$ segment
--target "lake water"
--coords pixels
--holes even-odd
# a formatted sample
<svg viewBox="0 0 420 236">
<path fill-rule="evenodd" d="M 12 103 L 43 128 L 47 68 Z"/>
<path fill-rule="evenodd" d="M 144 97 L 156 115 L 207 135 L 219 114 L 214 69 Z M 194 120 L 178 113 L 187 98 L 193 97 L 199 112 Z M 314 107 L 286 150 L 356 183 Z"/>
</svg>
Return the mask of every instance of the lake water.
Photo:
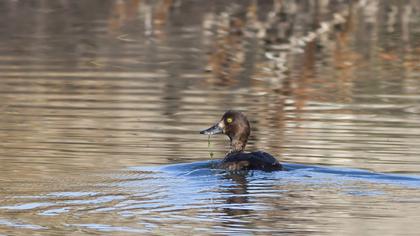
<svg viewBox="0 0 420 236">
<path fill-rule="evenodd" d="M 209 1 L 179 0 L 143 1 L 65 0 L 30 1 L 8 0 L 0 4 L 0 235 L 281 235 L 418 235 L 420 231 L 420 26 L 420 1 Z M 214 161 L 223 157 L 228 149 L 228 139 L 223 136 L 206 137 L 198 132 L 215 123 L 227 109 L 242 110 L 250 119 L 252 131 L 247 150 L 265 150 L 283 162 L 287 172 L 267 172 L 229 173 L 214 168 Z"/>
</svg>

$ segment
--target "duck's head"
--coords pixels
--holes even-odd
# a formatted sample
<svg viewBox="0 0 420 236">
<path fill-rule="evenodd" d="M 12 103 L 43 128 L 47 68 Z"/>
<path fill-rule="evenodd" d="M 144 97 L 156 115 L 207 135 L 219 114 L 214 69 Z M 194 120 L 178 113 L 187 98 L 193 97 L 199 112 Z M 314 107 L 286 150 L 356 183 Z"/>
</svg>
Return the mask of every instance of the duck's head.
<svg viewBox="0 0 420 236">
<path fill-rule="evenodd" d="M 243 113 L 236 111 L 230 110 L 225 112 L 220 121 L 211 127 L 207 129 L 200 132 L 200 134 L 205 134 L 210 135 L 223 133 L 229 137 L 231 142 L 231 152 L 243 151 L 246 145 L 248 138 L 250 134 L 250 125 L 246 117 Z"/>
</svg>

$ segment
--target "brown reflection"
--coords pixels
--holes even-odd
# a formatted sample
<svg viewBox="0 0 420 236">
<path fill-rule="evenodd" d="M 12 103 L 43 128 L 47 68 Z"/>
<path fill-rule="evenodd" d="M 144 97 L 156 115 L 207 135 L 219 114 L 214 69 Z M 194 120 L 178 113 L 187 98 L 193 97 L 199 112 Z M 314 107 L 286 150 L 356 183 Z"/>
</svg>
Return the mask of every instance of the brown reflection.
<svg viewBox="0 0 420 236">
<path fill-rule="evenodd" d="M 215 23 L 213 22 L 208 23 L 217 25 L 214 30 L 217 34 L 210 50 L 209 61 L 207 68 L 213 75 L 210 80 L 215 80 L 215 85 L 232 85 L 243 68 L 244 58 L 244 37 L 243 33 L 244 21 L 238 16 L 231 16 L 232 13 L 225 12 L 218 15 L 219 21 Z"/>
<path fill-rule="evenodd" d="M 227 207 L 223 208 L 223 210 L 227 215 L 232 216 L 243 216 L 251 213 L 251 210 L 247 209 L 241 209 L 237 206 L 230 208 L 229 205 L 231 204 L 235 205 L 236 204 L 241 204 L 239 205 L 245 204 L 249 202 L 248 197 L 248 186 L 247 173 L 228 173 L 223 177 L 230 180 L 236 184 L 233 186 L 228 187 L 224 190 L 230 195 L 226 199 Z"/>
</svg>

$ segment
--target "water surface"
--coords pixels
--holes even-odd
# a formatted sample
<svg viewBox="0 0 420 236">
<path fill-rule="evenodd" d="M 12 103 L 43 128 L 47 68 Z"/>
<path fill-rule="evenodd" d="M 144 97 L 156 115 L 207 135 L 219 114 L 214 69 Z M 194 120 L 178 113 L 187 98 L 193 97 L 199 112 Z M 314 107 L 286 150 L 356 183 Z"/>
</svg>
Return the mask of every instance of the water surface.
<svg viewBox="0 0 420 236">
<path fill-rule="evenodd" d="M 132 234 L 265 235 L 269 234 L 318 235 L 418 235 L 420 215 L 420 158 L 420 66 L 418 60 L 420 53 L 420 4 L 416 1 L 318 1 L 298 3 L 291 1 L 195 1 L 2 1 L 0 9 L 0 235 L 108 234 L 123 235 Z M 264 150 L 279 158 L 289 171 L 283 172 L 228 173 L 214 168 L 213 161 L 224 156 L 229 144 L 224 136 L 213 137 L 209 148 L 207 138 L 197 133 L 218 120 L 225 110 L 234 108 L 246 112 L 253 128 L 247 150 Z"/>
</svg>

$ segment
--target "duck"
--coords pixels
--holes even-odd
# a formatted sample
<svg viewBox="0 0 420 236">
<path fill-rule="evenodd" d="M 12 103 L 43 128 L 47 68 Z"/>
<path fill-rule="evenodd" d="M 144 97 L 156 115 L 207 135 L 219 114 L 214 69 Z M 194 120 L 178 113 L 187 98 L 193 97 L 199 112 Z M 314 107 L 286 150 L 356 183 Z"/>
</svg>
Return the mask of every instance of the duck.
<svg viewBox="0 0 420 236">
<path fill-rule="evenodd" d="M 230 141 L 230 149 L 219 165 L 220 168 L 230 171 L 255 170 L 260 170 L 270 172 L 283 170 L 283 167 L 277 159 L 268 153 L 263 151 L 245 152 L 245 147 L 251 132 L 251 126 L 246 116 L 242 112 L 233 110 L 228 110 L 223 115 L 219 122 L 204 130 L 200 131 L 200 134 L 210 135 L 223 134 L 229 137 Z"/>
</svg>

